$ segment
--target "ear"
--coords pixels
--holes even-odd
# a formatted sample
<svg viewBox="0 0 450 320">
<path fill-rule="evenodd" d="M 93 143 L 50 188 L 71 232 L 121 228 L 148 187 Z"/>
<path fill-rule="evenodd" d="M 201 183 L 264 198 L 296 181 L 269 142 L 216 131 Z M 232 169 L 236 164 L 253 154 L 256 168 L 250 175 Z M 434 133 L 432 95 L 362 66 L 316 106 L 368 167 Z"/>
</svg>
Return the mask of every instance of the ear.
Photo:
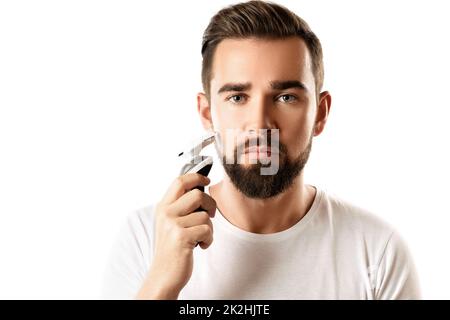
<svg viewBox="0 0 450 320">
<path fill-rule="evenodd" d="M 210 104 L 207 97 L 204 93 L 200 92 L 197 95 L 197 109 L 204 129 L 208 130 L 213 128 L 213 125 L 211 117 L 211 111 Z"/>
<path fill-rule="evenodd" d="M 317 136 L 321 134 L 324 129 L 325 125 L 327 121 L 331 106 L 331 96 L 328 91 L 325 91 L 319 94 L 319 101 L 317 111 L 314 132 L 314 136 Z"/>
</svg>

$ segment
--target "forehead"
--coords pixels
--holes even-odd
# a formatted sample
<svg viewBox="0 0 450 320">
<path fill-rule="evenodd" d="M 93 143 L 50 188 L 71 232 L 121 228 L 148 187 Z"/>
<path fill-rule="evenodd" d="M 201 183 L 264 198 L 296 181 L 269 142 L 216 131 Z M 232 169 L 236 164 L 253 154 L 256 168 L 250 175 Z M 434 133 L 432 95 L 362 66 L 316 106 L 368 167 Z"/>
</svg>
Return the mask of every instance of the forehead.
<svg viewBox="0 0 450 320">
<path fill-rule="evenodd" d="M 308 86 L 314 86 L 314 80 L 311 67 L 311 60 L 309 52 L 306 45 L 302 39 L 298 37 L 290 37 L 290 38 L 270 40 L 264 39 L 226 39 L 221 41 L 216 48 L 212 67 L 211 86 L 212 91 L 223 83 L 230 82 L 244 82 L 261 83 L 274 80 L 297 79 L 302 81 Z"/>
</svg>

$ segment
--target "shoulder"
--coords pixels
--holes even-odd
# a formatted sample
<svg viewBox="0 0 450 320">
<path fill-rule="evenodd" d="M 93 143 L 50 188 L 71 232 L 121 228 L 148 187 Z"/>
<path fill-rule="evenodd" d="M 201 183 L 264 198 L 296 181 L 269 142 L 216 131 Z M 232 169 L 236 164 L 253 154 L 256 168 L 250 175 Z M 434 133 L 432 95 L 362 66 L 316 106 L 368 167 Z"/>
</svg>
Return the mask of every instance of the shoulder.
<svg viewBox="0 0 450 320">
<path fill-rule="evenodd" d="M 320 214 L 326 223 L 335 234 L 335 241 L 344 243 L 345 248 L 356 246 L 361 249 L 368 265 L 377 298 L 382 299 L 395 299 L 420 298 L 420 292 L 418 279 L 411 253 L 406 242 L 396 228 L 376 214 L 370 211 L 327 191 L 322 191 L 321 207 Z"/>
<path fill-rule="evenodd" d="M 333 225 L 333 227 L 351 234 L 363 237 L 367 240 L 376 240 L 377 242 L 383 239 L 386 244 L 396 230 L 392 225 L 375 213 L 357 204 L 351 202 L 331 192 L 325 190 L 321 190 L 322 194 L 321 199 L 321 205 L 322 207 L 321 214 L 326 216 L 326 217 Z"/>
<path fill-rule="evenodd" d="M 149 205 L 132 211 L 128 212 L 120 226 L 119 231 L 115 239 L 113 247 L 113 253 L 116 258 L 137 261 L 148 261 L 152 254 L 153 249 L 154 237 L 153 217 L 154 205 Z"/>
<path fill-rule="evenodd" d="M 155 205 L 151 204 L 137 209 L 129 213 L 127 217 L 127 221 L 129 225 L 133 228 L 140 228 L 147 229 L 151 228 L 154 220 L 154 213 Z"/>
<path fill-rule="evenodd" d="M 145 278 L 146 274 L 151 262 L 153 247 L 153 204 L 127 213 L 121 225 L 120 230 L 115 240 L 110 252 L 104 275 L 102 294 L 105 299 L 129 299 L 133 298 Z"/>
<path fill-rule="evenodd" d="M 154 225 L 154 211 L 155 205 L 151 204 L 146 206 L 139 208 L 129 213 L 126 219 L 125 228 L 124 232 L 129 234 L 131 236 L 137 241 L 139 246 L 149 246 L 153 243 Z"/>
<path fill-rule="evenodd" d="M 327 233 L 332 235 L 332 238 L 336 246 L 346 251 L 351 250 L 352 252 L 355 250 L 361 254 L 369 265 L 378 265 L 386 250 L 388 244 L 395 244 L 402 239 L 394 236 L 397 232 L 393 226 L 375 213 L 354 203 L 327 191 L 323 191 L 320 207 L 318 214 L 320 217 L 320 224 L 326 228 Z M 402 247 L 400 242 L 396 247 Z"/>
</svg>

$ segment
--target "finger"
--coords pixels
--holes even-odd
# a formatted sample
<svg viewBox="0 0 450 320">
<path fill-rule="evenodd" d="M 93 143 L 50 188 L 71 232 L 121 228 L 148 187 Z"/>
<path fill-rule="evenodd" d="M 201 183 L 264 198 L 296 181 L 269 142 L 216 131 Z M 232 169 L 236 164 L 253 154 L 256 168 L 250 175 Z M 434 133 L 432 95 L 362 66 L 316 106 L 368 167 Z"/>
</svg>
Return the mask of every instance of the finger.
<svg viewBox="0 0 450 320">
<path fill-rule="evenodd" d="M 180 216 L 187 215 L 195 211 L 200 207 L 202 208 L 201 211 L 207 211 L 210 216 L 214 217 L 216 209 L 216 201 L 212 197 L 205 193 L 197 189 L 195 189 L 188 192 L 183 195 L 169 206 L 169 211 L 174 213 L 174 215 Z"/>
<path fill-rule="evenodd" d="M 199 212 L 195 212 L 188 215 L 177 218 L 178 225 L 184 228 L 187 228 L 199 225 L 205 224 L 209 225 L 213 230 L 213 227 L 212 222 L 208 213 L 209 212 L 203 211 L 197 211 Z"/>
<path fill-rule="evenodd" d="M 190 173 L 178 177 L 174 180 L 166 192 L 161 201 L 161 203 L 168 204 L 172 203 L 179 198 L 185 193 L 189 191 L 197 186 L 204 186 L 210 184 L 210 179 L 198 173 Z"/>
<path fill-rule="evenodd" d="M 184 229 L 189 233 L 188 240 L 190 244 L 191 244 L 193 248 L 195 247 L 198 242 L 203 249 L 204 249 L 210 246 L 213 240 L 213 234 L 212 229 L 209 225 L 203 224 Z"/>
</svg>

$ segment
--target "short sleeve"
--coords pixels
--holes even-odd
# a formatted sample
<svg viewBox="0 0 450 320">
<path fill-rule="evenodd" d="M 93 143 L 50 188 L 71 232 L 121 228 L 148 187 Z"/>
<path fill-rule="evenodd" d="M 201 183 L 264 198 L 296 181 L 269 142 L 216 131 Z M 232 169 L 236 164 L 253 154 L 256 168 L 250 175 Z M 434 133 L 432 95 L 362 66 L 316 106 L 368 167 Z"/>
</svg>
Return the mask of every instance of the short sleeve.
<svg viewBox="0 0 450 320">
<path fill-rule="evenodd" d="M 378 265 L 375 294 L 376 299 L 381 300 L 394 300 L 421 299 L 421 295 L 418 275 L 410 251 L 405 242 L 396 232 L 393 232 L 386 244 L 385 248 Z"/>
<path fill-rule="evenodd" d="M 102 299 L 118 299 L 123 300 L 134 299 L 143 283 L 149 266 L 150 260 L 149 254 L 151 245 L 149 231 L 150 218 L 144 212 L 136 211 L 129 215 L 115 240 L 112 248 L 109 257 L 104 274 L 102 289 Z"/>
</svg>

